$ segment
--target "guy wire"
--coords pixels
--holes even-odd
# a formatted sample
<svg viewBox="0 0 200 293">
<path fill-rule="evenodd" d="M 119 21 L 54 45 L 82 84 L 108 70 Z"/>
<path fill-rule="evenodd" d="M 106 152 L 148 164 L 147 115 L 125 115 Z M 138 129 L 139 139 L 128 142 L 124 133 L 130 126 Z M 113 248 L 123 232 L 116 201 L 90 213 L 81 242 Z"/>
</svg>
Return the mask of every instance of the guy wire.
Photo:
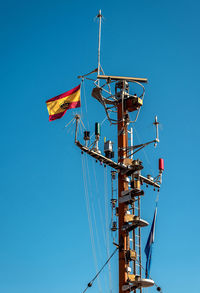
<svg viewBox="0 0 200 293">
<path fill-rule="evenodd" d="M 104 268 L 114 255 L 118 249 L 118 247 L 117 247 L 108 259 L 104 264 L 100 270 L 98 271 L 94 278 L 90 281 L 85 289 L 82 293 L 85 293 L 86 292 L 88 288 L 92 287 L 93 283 L 95 280 L 99 275 Z"/>
<path fill-rule="evenodd" d="M 108 212 L 108 198 L 107 181 L 107 167 L 105 167 L 104 170 L 104 191 L 105 207 L 105 216 L 106 228 L 106 232 L 107 248 L 107 257 L 110 253 L 109 236 L 109 229 Z M 111 267 L 110 263 L 108 264 L 109 270 L 109 278 L 110 290 L 112 293 L 112 280 L 111 271 Z"/>
<path fill-rule="evenodd" d="M 86 174 L 85 169 L 87 167 L 85 163 L 85 157 L 83 154 L 82 159 L 82 163 L 83 177 L 85 193 L 85 198 L 87 211 L 88 219 L 89 226 L 90 232 L 91 241 L 93 254 L 96 271 L 97 272 L 98 272 L 98 268 L 96 252 L 95 245 L 93 229 L 92 224 L 90 208 L 89 204 L 89 200 L 88 187 Z M 100 281 L 98 279 L 98 283 L 99 291 L 102 292 Z"/>
</svg>

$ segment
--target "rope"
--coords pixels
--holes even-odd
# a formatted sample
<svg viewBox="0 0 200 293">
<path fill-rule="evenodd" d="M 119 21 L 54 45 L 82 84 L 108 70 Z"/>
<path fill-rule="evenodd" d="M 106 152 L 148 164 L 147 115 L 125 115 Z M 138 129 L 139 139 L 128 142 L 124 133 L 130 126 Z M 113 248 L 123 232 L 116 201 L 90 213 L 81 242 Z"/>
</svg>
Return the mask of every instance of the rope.
<svg viewBox="0 0 200 293">
<path fill-rule="evenodd" d="M 85 289 L 82 293 L 85 293 L 86 292 L 88 288 L 92 287 L 93 284 L 96 278 L 97 278 L 104 268 L 109 262 L 114 255 L 118 249 L 118 247 L 117 247 L 108 259 L 104 264 L 102 267 L 97 273 L 94 278 L 90 281 Z"/>
</svg>

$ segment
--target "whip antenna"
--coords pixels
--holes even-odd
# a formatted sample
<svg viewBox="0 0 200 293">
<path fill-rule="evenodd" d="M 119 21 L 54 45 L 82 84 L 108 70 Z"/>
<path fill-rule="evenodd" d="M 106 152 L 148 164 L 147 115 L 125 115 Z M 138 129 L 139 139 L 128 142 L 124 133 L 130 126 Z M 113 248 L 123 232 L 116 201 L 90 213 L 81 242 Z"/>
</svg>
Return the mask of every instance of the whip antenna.
<svg viewBox="0 0 200 293">
<path fill-rule="evenodd" d="M 99 10 L 99 15 L 98 13 L 97 18 L 99 18 L 99 31 L 98 46 L 98 75 L 100 75 L 101 68 L 100 61 L 100 57 L 101 41 L 101 25 L 102 17 L 101 10 Z M 100 83 L 99 79 L 97 83 L 98 85 L 99 87 L 99 81 Z"/>
</svg>

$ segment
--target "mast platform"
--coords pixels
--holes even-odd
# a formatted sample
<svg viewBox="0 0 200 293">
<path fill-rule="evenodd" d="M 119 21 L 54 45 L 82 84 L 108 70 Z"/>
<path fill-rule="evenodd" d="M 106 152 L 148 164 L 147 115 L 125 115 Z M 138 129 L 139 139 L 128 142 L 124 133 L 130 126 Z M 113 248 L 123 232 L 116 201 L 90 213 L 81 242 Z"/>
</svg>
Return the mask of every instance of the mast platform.
<svg viewBox="0 0 200 293">
<path fill-rule="evenodd" d="M 130 283 L 122 286 L 122 291 L 132 291 L 136 289 L 152 287 L 155 284 L 153 280 L 149 279 L 145 279 L 141 278 L 138 276 L 133 275 L 130 275 L 128 276 L 129 282 Z"/>
</svg>

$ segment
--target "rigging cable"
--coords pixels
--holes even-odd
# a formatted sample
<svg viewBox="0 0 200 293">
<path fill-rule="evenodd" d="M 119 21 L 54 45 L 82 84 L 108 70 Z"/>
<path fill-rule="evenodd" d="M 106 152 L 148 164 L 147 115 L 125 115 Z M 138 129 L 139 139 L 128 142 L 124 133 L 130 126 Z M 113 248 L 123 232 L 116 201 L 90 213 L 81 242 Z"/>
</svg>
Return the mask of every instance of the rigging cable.
<svg viewBox="0 0 200 293">
<path fill-rule="evenodd" d="M 106 231 L 103 219 L 102 209 L 100 203 L 100 197 L 98 196 L 97 198 L 98 208 L 100 215 L 100 219 L 101 223 L 102 231 L 105 247 L 106 247 Z M 94 179 L 96 188 L 97 196 L 99 193 L 99 189 L 97 179 L 96 172 L 94 164 L 95 164 L 94 160 L 92 160 L 93 166 L 93 170 L 95 181 Z"/>
<path fill-rule="evenodd" d="M 108 186 L 107 179 L 107 169 L 105 166 L 104 171 L 104 192 L 105 208 L 105 215 L 106 231 L 106 237 L 107 243 L 106 247 L 107 253 L 107 257 L 110 253 L 109 238 L 109 227 L 108 210 L 108 193 L 107 184 Z M 112 281 L 111 270 L 111 266 L 109 262 L 108 266 L 109 270 L 109 280 L 110 288 L 110 292 L 112 292 Z"/>
<path fill-rule="evenodd" d="M 145 156 L 147 162 L 149 166 L 153 176 L 154 176 L 154 172 L 155 173 L 151 166 L 151 164 L 147 154 L 145 150 L 143 148 L 143 152 Z M 141 140 L 137 131 L 134 125 L 133 126 L 134 129 L 139 142 L 140 144 L 141 142 Z"/>
<path fill-rule="evenodd" d="M 96 214 L 93 203 L 95 200 L 92 196 L 93 193 L 92 192 L 91 177 L 89 171 L 90 171 L 88 163 L 88 156 L 86 156 L 86 169 L 88 181 L 89 188 L 90 192 L 89 191 L 90 199 L 90 206 L 92 211 L 93 221 L 92 220 L 94 231 L 95 231 L 96 241 L 98 253 L 101 257 L 102 259 L 102 252 L 100 243 L 99 234 L 99 230 L 97 228 Z M 94 162 L 93 159 L 92 161 Z"/>
<path fill-rule="evenodd" d="M 160 286 L 157 286 L 159 285 L 154 282 L 154 284 L 157 289 L 157 291 L 162 292 L 160 293 L 164 293 L 163 292 Z M 161 193 L 157 192 L 157 196 L 155 201 L 156 205 L 156 209 L 157 208 L 159 199 L 159 194 Z M 136 262 L 138 262 L 138 265 L 143 269 L 141 270 L 145 271 L 145 268 L 141 265 L 143 264 L 139 264 L 141 263 L 136 259 Z M 149 278 L 152 280 L 153 280 L 150 275 L 149 274 Z"/>
<path fill-rule="evenodd" d="M 85 193 L 85 198 L 87 211 L 88 219 L 90 234 L 91 241 L 93 254 L 96 271 L 97 272 L 98 272 L 98 268 L 96 252 L 95 246 L 94 235 L 92 224 L 91 214 L 89 202 L 89 196 L 87 180 L 87 175 L 85 171 L 85 169 L 87 166 L 84 159 L 85 158 L 83 154 L 82 159 L 82 163 L 83 177 Z M 102 292 L 100 281 L 98 279 L 98 283 L 99 291 Z"/>
<path fill-rule="evenodd" d="M 94 164 L 95 165 L 94 159 L 93 161 L 92 159 L 93 167 L 94 178 L 96 189 L 97 199 L 96 201 L 98 205 L 97 207 L 100 215 L 100 222 L 102 230 L 103 240 L 105 248 L 106 248 L 106 235 L 105 220 L 103 220 L 102 206 L 101 205 L 100 199 L 102 199 L 102 197 L 98 196 L 99 194 L 99 187 L 97 182 L 96 171 Z M 106 288 L 108 288 L 108 282 L 107 278 L 104 278 Z M 101 249 L 99 249 L 99 250 L 101 258 L 102 259 Z M 98 239 L 97 242 L 99 244 L 99 241 Z M 98 249 L 99 247 L 99 246 L 98 244 Z M 97 234 L 98 236 L 98 231 Z M 97 232 L 97 229 L 96 230 Z"/>
<path fill-rule="evenodd" d="M 116 252 L 117 252 L 118 248 L 119 247 L 117 247 L 107 260 L 102 267 L 97 273 L 94 278 L 90 281 L 85 289 L 82 293 L 85 293 L 86 292 L 88 288 L 92 287 L 93 283 L 95 280 L 99 275 L 104 268 L 109 262 Z"/>
</svg>

